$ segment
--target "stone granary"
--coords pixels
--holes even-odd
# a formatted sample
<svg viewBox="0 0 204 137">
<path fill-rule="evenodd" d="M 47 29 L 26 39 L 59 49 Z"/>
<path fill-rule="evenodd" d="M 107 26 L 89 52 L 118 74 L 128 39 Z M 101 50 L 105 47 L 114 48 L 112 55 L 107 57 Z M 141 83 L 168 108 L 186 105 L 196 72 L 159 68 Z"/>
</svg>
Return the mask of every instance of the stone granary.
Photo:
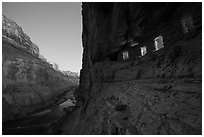
<svg viewBox="0 0 204 137">
<path fill-rule="evenodd" d="M 73 113 L 79 116 L 74 124 L 70 124 L 67 128 L 70 134 L 202 134 L 202 56 L 202 13 L 202 3 L 139 3 L 83 3 L 82 6 L 83 31 L 82 35 L 83 49 L 83 60 L 82 69 L 80 75 L 80 88 L 77 94 L 78 98 L 81 102 L 80 110 Z"/>
<path fill-rule="evenodd" d="M 189 12 L 185 13 L 181 13 L 177 18 L 178 18 L 176 22 L 173 22 L 165 25 L 169 25 L 167 26 L 162 25 L 163 31 L 156 31 L 158 32 L 157 34 L 158 36 L 156 38 L 156 34 L 152 35 L 153 36 L 148 36 L 150 34 L 147 34 L 147 36 L 131 36 L 127 37 L 127 39 L 124 44 L 123 48 L 118 52 L 117 53 L 117 59 L 118 61 L 125 60 L 130 60 L 143 56 L 148 52 L 149 53 L 156 51 L 164 47 L 164 42 L 168 44 L 167 40 L 168 41 L 174 41 L 175 37 L 176 37 L 179 39 L 191 37 L 196 31 L 198 29 L 201 27 L 198 22 L 200 21 L 198 17 L 197 19 L 195 14 L 193 17 L 193 13 Z M 171 27 L 175 29 L 170 29 L 165 31 L 165 29 Z M 145 47 L 145 54 L 143 53 L 142 55 L 142 49 L 143 51 Z M 165 36 L 165 41 L 163 41 L 163 36 Z M 174 35 L 174 31 L 177 30 L 177 31 Z M 115 52 L 111 55 L 114 56 Z M 145 42 L 148 41 L 149 41 L 149 43 Z M 196 26 L 193 24 L 197 24 Z M 158 33 L 162 32 L 161 33 L 161 34 Z M 114 59 L 109 59 L 112 60 Z"/>
</svg>

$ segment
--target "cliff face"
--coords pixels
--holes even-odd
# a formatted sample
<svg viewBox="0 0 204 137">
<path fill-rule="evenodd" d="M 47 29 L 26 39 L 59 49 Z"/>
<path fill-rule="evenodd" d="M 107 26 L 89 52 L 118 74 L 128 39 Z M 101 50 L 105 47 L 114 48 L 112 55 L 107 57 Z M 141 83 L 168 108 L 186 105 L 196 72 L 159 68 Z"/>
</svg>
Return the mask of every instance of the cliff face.
<svg viewBox="0 0 204 137">
<path fill-rule="evenodd" d="M 67 76 L 67 78 L 71 80 L 73 82 L 79 84 L 79 74 L 76 72 L 66 71 L 62 71 L 63 74 Z"/>
<path fill-rule="evenodd" d="M 202 134 L 202 73 L 202 45 L 201 41 L 202 37 L 202 18 L 201 14 L 202 4 L 200 3 L 82 3 L 83 31 L 82 37 L 83 43 L 83 64 L 80 76 L 80 89 L 77 95 L 82 102 L 82 106 L 79 110 L 80 119 L 69 129 L 68 133 L 73 134 Z M 140 53 L 140 49 L 145 46 L 147 52 L 143 57 Z"/>
<path fill-rule="evenodd" d="M 12 44 L 18 48 L 24 49 L 24 51 L 29 52 L 34 55 L 39 56 L 39 49 L 37 45 L 31 41 L 29 36 L 23 32 L 22 28 L 19 26 L 13 21 L 9 19 L 5 16 L 3 14 L 2 19 L 2 32 L 3 38 L 1 39 L 8 41 L 8 39 L 11 43 L 12 42 L 16 44 Z"/>
<path fill-rule="evenodd" d="M 70 90 L 73 86 L 77 86 L 78 82 L 78 77 L 69 77 L 58 71 L 54 70 L 50 64 L 38 58 L 39 52 L 38 48 L 22 30 L 16 23 L 3 16 L 3 22 L 2 51 L 2 97 L 3 108 L 2 106 L 3 121 L 17 119 L 27 115 L 28 113 L 44 107 L 49 106 L 56 97 Z"/>
</svg>

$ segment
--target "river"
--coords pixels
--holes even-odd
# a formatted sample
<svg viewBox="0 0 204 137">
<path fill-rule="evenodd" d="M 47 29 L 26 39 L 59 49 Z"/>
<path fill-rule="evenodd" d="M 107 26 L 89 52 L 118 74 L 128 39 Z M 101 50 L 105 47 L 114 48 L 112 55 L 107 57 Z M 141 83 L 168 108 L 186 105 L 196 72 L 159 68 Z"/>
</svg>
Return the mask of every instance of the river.
<svg viewBox="0 0 204 137">
<path fill-rule="evenodd" d="M 56 104 L 50 107 L 31 114 L 28 116 L 21 119 L 3 122 L 2 130 L 2 134 L 5 135 L 28 135 L 49 134 L 53 134 L 53 127 L 63 116 L 67 115 L 74 109 L 76 102 L 74 95 L 71 93 L 69 92 L 67 93 L 58 99 L 57 103 L 60 103 L 56 105 Z"/>
</svg>

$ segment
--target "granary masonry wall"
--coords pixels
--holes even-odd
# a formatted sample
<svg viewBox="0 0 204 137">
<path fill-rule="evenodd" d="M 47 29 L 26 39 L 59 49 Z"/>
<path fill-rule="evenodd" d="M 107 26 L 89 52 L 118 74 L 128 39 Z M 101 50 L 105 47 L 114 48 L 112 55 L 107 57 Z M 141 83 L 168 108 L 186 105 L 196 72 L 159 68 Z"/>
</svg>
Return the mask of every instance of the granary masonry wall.
<svg viewBox="0 0 204 137">
<path fill-rule="evenodd" d="M 167 47 L 176 41 L 185 37 L 189 37 L 193 30 L 200 29 L 201 19 L 197 13 L 199 13 L 201 8 L 199 4 L 179 3 L 178 4 L 172 3 L 145 4 L 139 3 L 130 4 L 130 3 L 123 4 L 119 3 L 98 3 L 96 4 L 92 3 L 92 10 L 87 11 L 91 13 L 90 15 L 95 19 L 89 21 L 88 23 L 88 18 L 84 25 L 88 24 L 84 28 L 84 32 L 89 25 L 90 27 L 89 31 L 93 37 L 89 39 L 90 45 L 90 49 L 92 53 L 90 56 L 93 63 L 98 62 L 105 60 L 107 56 L 111 54 L 119 51 L 122 47 L 127 46 L 127 41 L 130 40 L 137 42 L 142 46 L 146 45 L 148 53 L 154 51 L 154 38 L 160 35 L 164 36 L 163 37 L 165 47 Z M 191 15 L 193 22 L 194 26 L 190 34 L 188 33 L 184 35 L 182 23 L 182 19 Z M 88 33 L 83 33 L 83 37 L 88 38 Z M 139 6 L 140 11 L 136 9 Z M 143 13 L 144 17 L 140 18 Z M 145 11 L 148 7 L 149 11 Z M 91 28 L 94 32 L 90 32 Z M 100 19 L 103 18 L 103 20 Z"/>
<path fill-rule="evenodd" d="M 133 39 L 134 43 L 136 41 L 141 45 L 147 47 L 147 55 L 151 53 L 154 49 L 154 40 L 156 36 L 163 35 L 164 48 L 170 47 L 174 43 L 179 40 L 183 40 L 188 39 L 193 36 L 201 30 L 202 19 L 201 15 L 202 3 L 83 3 L 82 6 L 83 30 L 82 36 L 83 48 L 84 48 L 83 55 L 81 75 L 81 81 L 85 80 L 87 82 L 81 82 L 81 86 L 85 83 L 92 83 L 88 80 L 91 76 L 90 74 L 91 66 L 96 62 L 102 62 L 106 60 L 112 55 L 113 60 L 117 60 L 118 53 L 126 45 L 127 39 Z M 194 26 L 192 30 L 188 33 L 184 35 L 181 20 L 187 16 L 192 16 Z M 84 88 L 89 90 L 89 87 Z"/>
</svg>

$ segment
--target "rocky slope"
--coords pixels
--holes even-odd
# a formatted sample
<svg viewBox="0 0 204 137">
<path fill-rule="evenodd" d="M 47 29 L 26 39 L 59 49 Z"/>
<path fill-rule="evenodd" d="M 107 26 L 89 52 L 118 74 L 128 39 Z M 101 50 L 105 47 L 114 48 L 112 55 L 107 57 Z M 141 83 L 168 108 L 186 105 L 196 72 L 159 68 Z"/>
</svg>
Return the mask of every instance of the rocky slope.
<svg viewBox="0 0 204 137">
<path fill-rule="evenodd" d="M 78 77 L 80 75 L 76 72 L 66 71 L 62 71 L 62 73 L 68 76 Z"/>
<path fill-rule="evenodd" d="M 66 71 L 62 71 L 62 72 L 66 77 L 67 75 L 67 79 L 71 80 L 72 82 L 80 84 L 79 83 L 79 74 L 76 72 Z"/>
<path fill-rule="evenodd" d="M 36 110 L 44 108 L 50 105 L 55 98 L 66 92 L 67 92 L 77 85 L 78 78 L 70 78 L 58 71 L 54 70 L 50 64 L 38 58 L 39 52 L 38 48 L 22 30 L 16 23 L 7 18 L 8 17 L 3 16 L 2 27 L 3 34 L 2 39 L 2 102 L 3 121 L 11 120 L 21 118 Z"/>
<path fill-rule="evenodd" d="M 83 41 L 83 64 L 80 76 L 80 89 L 77 94 L 78 98 L 81 102 L 79 109 L 72 114 L 72 122 L 66 123 L 66 134 L 202 134 L 202 56 L 202 31 L 202 18 L 201 14 L 202 4 L 200 3 L 82 3 L 83 31 L 82 37 Z M 148 53 L 144 56 L 138 56 L 135 51 L 134 56 L 127 59 L 119 58 L 125 50 L 129 51 L 134 43 L 139 51 L 141 46 L 146 46 Z M 163 36 L 163 48 L 155 52 L 154 39 L 159 36 Z"/>
<path fill-rule="evenodd" d="M 39 49 L 37 45 L 31 41 L 29 36 L 23 32 L 22 28 L 19 26 L 13 21 L 7 18 L 6 16 L 2 15 L 2 32 L 3 38 L 1 39 L 5 40 L 5 39 L 10 41 L 14 43 L 16 43 L 12 45 L 18 47 L 16 48 L 21 48 L 23 50 L 24 48 L 24 51 L 29 52 L 34 55 L 39 56 Z"/>
</svg>

